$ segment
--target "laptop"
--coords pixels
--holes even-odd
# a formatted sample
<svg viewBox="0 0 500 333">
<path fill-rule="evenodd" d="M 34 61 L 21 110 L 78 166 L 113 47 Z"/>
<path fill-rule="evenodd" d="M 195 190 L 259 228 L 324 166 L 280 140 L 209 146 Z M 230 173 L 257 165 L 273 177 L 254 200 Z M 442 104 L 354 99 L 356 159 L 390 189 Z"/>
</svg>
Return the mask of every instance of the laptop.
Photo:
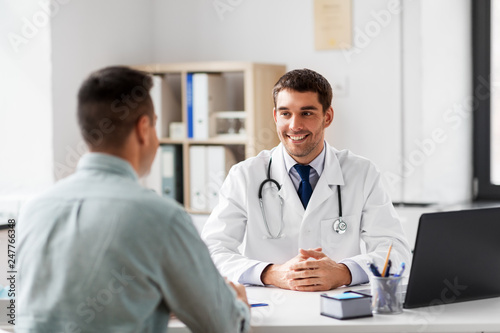
<svg viewBox="0 0 500 333">
<path fill-rule="evenodd" d="M 410 273 L 405 297 L 404 308 L 411 308 L 460 302 L 500 296 L 500 208 L 475 209 L 421 214 Z"/>
</svg>

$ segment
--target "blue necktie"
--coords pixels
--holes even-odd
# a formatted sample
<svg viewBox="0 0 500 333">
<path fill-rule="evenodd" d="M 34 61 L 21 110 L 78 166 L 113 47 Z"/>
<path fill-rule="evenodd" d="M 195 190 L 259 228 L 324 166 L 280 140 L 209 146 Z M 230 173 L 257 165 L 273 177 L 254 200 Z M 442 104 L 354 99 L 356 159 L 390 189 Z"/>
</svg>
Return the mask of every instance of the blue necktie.
<svg viewBox="0 0 500 333">
<path fill-rule="evenodd" d="M 297 170 L 301 178 L 301 182 L 299 186 L 298 193 L 304 208 L 306 208 L 312 194 L 312 187 L 309 181 L 309 175 L 311 167 L 308 165 L 301 165 L 297 164 L 293 167 Z"/>
</svg>

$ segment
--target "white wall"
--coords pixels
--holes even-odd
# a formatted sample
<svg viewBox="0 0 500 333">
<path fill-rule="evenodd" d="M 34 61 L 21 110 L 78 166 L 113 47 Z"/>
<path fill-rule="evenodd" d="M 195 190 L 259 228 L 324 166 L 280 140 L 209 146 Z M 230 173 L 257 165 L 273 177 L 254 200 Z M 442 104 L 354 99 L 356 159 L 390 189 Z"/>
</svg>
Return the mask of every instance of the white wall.
<svg viewBox="0 0 500 333">
<path fill-rule="evenodd" d="M 0 223 L 6 222 L 1 216 L 16 217 L 19 206 L 18 201 L 22 201 L 53 183 L 52 162 L 53 154 L 52 137 L 50 37 L 50 20 L 48 15 L 36 0 L 20 1 L 14 0 L 5 0 L 0 2 L 0 73 L 0 100 L 2 104 L 0 111 L 0 150 L 1 154 L 0 169 Z"/>
<path fill-rule="evenodd" d="M 94 0 L 77 1 L 73 0 L 64 6 L 53 19 L 52 24 L 53 99 L 53 125 L 54 165 L 55 175 L 57 179 L 64 177 L 73 172 L 79 158 L 86 149 L 79 132 L 76 117 L 76 98 L 78 89 L 83 80 L 90 72 L 109 65 L 122 64 L 126 65 L 147 63 L 152 61 L 152 36 L 151 32 L 153 28 L 151 21 L 152 9 L 150 1 L 138 0 L 123 1 L 119 0 L 108 0 L 104 1 Z"/>
</svg>

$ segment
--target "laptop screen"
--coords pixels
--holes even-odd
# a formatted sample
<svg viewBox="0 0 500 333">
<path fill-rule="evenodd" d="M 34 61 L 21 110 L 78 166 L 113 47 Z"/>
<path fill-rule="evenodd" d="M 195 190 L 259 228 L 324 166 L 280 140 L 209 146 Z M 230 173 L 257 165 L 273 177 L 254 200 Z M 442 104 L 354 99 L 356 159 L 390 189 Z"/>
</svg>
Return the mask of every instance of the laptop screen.
<svg viewBox="0 0 500 333">
<path fill-rule="evenodd" d="M 411 308 L 452 303 L 485 298 L 500 296 L 500 208 L 477 209 L 423 214 L 420 219 L 404 306 L 406 308 Z"/>
</svg>

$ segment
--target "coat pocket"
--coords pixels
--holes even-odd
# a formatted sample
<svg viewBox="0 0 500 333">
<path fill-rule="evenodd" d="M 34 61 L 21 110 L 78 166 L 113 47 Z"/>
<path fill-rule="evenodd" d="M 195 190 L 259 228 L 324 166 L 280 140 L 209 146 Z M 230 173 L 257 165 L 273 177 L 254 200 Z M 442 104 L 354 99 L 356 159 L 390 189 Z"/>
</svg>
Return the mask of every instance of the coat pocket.
<svg viewBox="0 0 500 333">
<path fill-rule="evenodd" d="M 333 250 L 343 246 L 351 248 L 354 242 L 359 243 L 359 216 L 355 215 L 351 215 L 349 216 L 343 216 L 342 220 L 345 224 L 343 227 L 342 223 L 335 223 L 339 221 L 339 217 L 327 219 L 321 221 L 321 245 L 324 250 Z M 337 230 L 342 231 L 345 226 L 345 231 L 342 233 L 335 231 Z M 358 248 L 359 244 L 357 244 Z"/>
</svg>

